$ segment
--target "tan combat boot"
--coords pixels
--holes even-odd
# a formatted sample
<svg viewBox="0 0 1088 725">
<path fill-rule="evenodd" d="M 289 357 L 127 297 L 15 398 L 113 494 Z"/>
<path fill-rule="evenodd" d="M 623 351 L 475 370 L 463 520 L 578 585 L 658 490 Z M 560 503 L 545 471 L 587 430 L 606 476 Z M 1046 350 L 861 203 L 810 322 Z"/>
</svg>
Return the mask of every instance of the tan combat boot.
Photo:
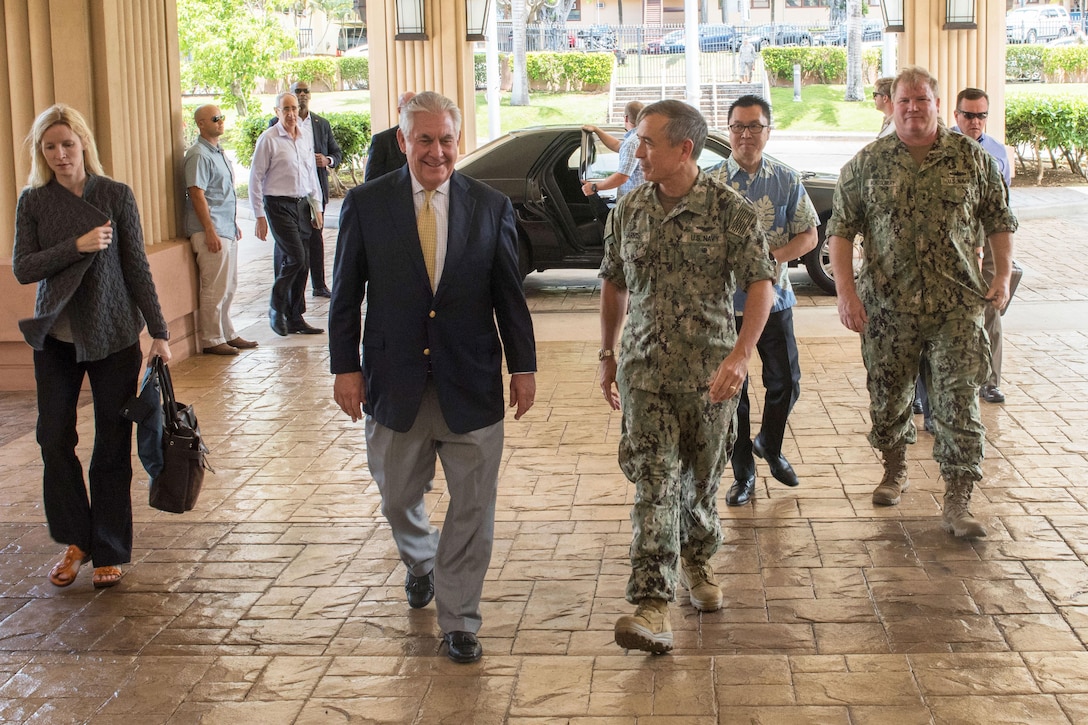
<svg viewBox="0 0 1088 725">
<path fill-rule="evenodd" d="M 901 494 L 909 488 L 906 463 L 906 444 L 901 444 L 895 448 L 883 451 L 884 476 L 880 483 L 873 492 L 872 498 L 873 504 L 888 506 L 895 505 L 900 502 Z"/>
<path fill-rule="evenodd" d="M 709 562 L 702 564 L 694 564 L 683 558 L 681 562 L 680 575 L 681 583 L 688 589 L 691 603 L 698 611 L 711 612 L 721 609 L 723 602 L 723 593 L 715 578 L 712 568 Z"/>
<path fill-rule="evenodd" d="M 673 637 L 668 609 L 668 602 L 660 599 L 643 599 L 638 605 L 634 615 L 625 615 L 619 618 L 615 625 L 615 640 L 618 645 L 626 649 L 636 649 L 660 655 L 673 649 Z"/>
<path fill-rule="evenodd" d="M 942 522 L 941 526 L 946 531 L 960 538 L 974 538 L 987 536 L 987 532 L 983 524 L 972 516 L 968 508 L 973 487 L 973 483 L 968 480 L 952 480 L 946 479 L 946 491 L 944 495 L 944 502 Z"/>
</svg>

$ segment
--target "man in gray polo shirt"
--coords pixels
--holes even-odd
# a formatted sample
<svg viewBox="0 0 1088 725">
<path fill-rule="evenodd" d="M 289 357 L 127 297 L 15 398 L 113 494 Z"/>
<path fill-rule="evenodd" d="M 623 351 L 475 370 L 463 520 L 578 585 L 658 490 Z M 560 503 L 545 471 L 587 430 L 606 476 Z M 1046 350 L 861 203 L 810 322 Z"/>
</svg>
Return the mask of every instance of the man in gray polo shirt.
<svg viewBox="0 0 1088 725">
<path fill-rule="evenodd" d="M 230 161 L 225 156 L 218 142 L 224 131 L 224 116 L 219 108 L 213 105 L 203 105 L 195 111 L 194 117 L 200 136 L 185 154 L 185 181 L 187 188 L 184 223 L 196 257 L 200 278 L 198 324 L 201 347 L 204 354 L 237 355 L 240 349 L 257 348 L 257 343 L 237 336 L 230 318 L 230 307 L 237 285 L 237 242 L 243 236 L 236 222 L 237 203 Z"/>
</svg>

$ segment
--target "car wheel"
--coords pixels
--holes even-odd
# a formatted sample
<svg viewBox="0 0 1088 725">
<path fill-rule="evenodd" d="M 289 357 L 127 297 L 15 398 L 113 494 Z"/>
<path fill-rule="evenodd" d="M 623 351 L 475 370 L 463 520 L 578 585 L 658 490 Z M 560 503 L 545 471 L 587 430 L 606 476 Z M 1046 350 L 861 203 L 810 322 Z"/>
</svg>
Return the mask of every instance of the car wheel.
<svg viewBox="0 0 1088 725">
<path fill-rule="evenodd" d="M 1032 44 L 1036 43 L 1037 39 L 1037 32 L 1033 29 L 1028 31 L 1025 41 L 1026 44 Z"/>
<path fill-rule="evenodd" d="M 1066 28 L 1063 28 L 1059 29 L 1058 37 L 1061 38 L 1065 38 L 1068 34 L 1068 32 Z"/>
<path fill-rule="evenodd" d="M 800 45 L 803 46 L 811 46 L 812 44 L 812 39 L 809 37 L 802 37 L 800 40 Z"/>
<path fill-rule="evenodd" d="M 836 295 L 836 287 L 830 260 L 829 243 L 824 233 L 826 220 L 818 227 L 819 241 L 817 247 L 802 257 L 803 262 L 810 277 L 815 285 L 827 294 Z M 855 278 L 860 270 L 862 259 L 861 235 L 855 239 L 853 254 L 853 267 Z"/>
</svg>

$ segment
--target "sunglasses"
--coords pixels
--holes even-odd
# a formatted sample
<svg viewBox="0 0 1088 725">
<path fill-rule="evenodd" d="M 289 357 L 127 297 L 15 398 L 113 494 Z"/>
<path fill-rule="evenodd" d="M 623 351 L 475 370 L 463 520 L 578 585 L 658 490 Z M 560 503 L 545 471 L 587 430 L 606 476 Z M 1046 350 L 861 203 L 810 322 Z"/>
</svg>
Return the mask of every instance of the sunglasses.
<svg viewBox="0 0 1088 725">
<path fill-rule="evenodd" d="M 211 122 L 216 123 L 225 120 L 225 115 L 216 115 L 211 117 Z"/>
<path fill-rule="evenodd" d="M 875 99 L 882 96 L 887 98 L 887 94 L 882 93 L 878 92 L 873 92 L 872 97 L 874 99 Z"/>
<path fill-rule="evenodd" d="M 968 120 L 985 120 L 988 116 L 988 112 L 977 112 L 979 113 L 962 111 L 957 109 L 956 113 L 962 116 Z"/>
<path fill-rule="evenodd" d="M 308 88 L 297 88 L 296 91 L 297 94 L 305 94 L 309 95 L 310 93 L 310 89 Z"/>
</svg>

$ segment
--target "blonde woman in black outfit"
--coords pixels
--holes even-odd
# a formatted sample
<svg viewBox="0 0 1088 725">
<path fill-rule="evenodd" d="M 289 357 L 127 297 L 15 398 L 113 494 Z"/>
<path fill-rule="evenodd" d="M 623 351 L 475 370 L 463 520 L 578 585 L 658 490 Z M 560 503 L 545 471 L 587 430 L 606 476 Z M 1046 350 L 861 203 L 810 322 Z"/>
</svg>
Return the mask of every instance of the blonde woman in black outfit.
<svg viewBox="0 0 1088 725">
<path fill-rule="evenodd" d="M 33 348 L 38 401 L 37 439 L 42 450 L 44 506 L 51 537 L 68 547 L 48 576 L 58 588 L 72 584 L 82 563 L 93 560 L 95 588 L 114 586 L 122 577 L 120 566 L 131 561 L 132 538 L 131 483 L 131 424 L 120 416 L 121 407 L 135 392 L 143 358 L 138 338 L 146 323 L 153 338 L 150 353 L 169 361 L 168 331 L 159 304 L 145 252 L 139 214 L 130 188 L 103 175 L 94 140 L 83 117 L 70 107 L 59 103 L 43 111 L 34 122 L 28 140 L 31 150 L 31 173 L 17 205 L 13 271 L 20 284 L 38 283 L 34 317 L 19 322 L 25 338 Z M 89 493 L 77 453 L 76 410 L 84 375 L 89 378 L 94 408 L 95 440 L 88 473 Z"/>
</svg>

